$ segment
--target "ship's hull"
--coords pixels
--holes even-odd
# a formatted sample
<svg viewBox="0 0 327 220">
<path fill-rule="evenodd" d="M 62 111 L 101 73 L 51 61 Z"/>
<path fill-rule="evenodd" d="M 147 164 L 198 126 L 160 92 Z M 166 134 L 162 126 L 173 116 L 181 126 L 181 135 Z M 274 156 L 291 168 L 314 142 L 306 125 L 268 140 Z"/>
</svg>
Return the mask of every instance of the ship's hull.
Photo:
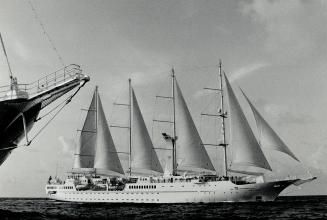
<svg viewBox="0 0 327 220">
<path fill-rule="evenodd" d="M 144 189 L 140 190 L 128 189 L 128 185 L 123 191 L 93 191 L 89 190 L 85 191 L 67 190 L 60 190 L 47 194 L 48 198 L 61 201 L 73 202 L 102 203 L 183 203 L 208 203 L 231 202 L 247 202 L 270 201 L 274 201 L 282 191 L 297 180 L 284 180 L 282 181 L 237 185 L 229 181 L 225 181 L 201 183 L 163 183 L 155 184 L 157 189 Z"/>
<path fill-rule="evenodd" d="M 35 105 L 24 111 L 23 111 L 28 104 L 27 100 L 14 100 L 16 101 L 9 100 L 11 101 L 0 102 L 0 121 L 2 122 L 0 125 L 0 166 L 4 162 L 11 152 L 14 149 L 24 136 L 24 131 L 23 118 L 20 116 L 23 112 L 26 123 L 26 128 L 28 132 L 32 128 L 39 113 L 41 108 L 41 104 L 39 103 Z"/>
<path fill-rule="evenodd" d="M 21 98 L 16 99 L 0 101 L 0 165 L 5 161 L 12 151 L 12 150 L 16 148 L 20 142 L 25 136 L 25 131 L 24 127 L 23 116 L 25 120 L 26 132 L 27 134 L 32 128 L 36 121 L 40 111 L 54 101 L 70 91 L 80 85 L 81 81 L 88 81 L 88 78 L 86 79 L 75 78 L 75 79 L 70 80 L 43 92 L 32 97 L 27 99 L 19 99 Z"/>
</svg>

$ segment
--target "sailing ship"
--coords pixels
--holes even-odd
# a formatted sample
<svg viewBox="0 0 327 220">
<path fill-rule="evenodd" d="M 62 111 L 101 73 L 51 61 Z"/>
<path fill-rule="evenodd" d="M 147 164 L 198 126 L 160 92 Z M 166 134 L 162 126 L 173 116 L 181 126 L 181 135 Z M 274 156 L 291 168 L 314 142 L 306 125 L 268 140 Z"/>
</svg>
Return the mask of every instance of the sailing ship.
<svg viewBox="0 0 327 220">
<path fill-rule="evenodd" d="M 31 83 L 27 84 L 19 84 L 16 77 L 13 76 L 8 58 L 2 38 L 0 33 L 0 38 L 4 55 L 5 55 L 8 67 L 10 80 L 10 85 L 0 87 L 0 166 L 15 148 L 22 146 L 26 146 L 31 144 L 31 142 L 36 136 L 29 138 L 28 133 L 32 128 L 36 122 L 40 119 L 39 115 L 40 111 L 59 98 L 74 89 L 77 88 L 76 92 L 65 101 L 64 105 L 68 104 L 73 97 L 85 83 L 89 81 L 89 77 L 82 73 L 80 66 L 73 64 L 66 66 Z M 26 141 L 24 144 L 20 144 L 21 140 L 25 137 Z M 39 134 L 41 130 L 36 133 Z"/>
<path fill-rule="evenodd" d="M 172 96 L 163 98 L 171 99 L 173 107 L 172 135 L 162 133 L 163 138 L 171 144 L 171 170 L 163 169 L 146 127 L 133 89 L 130 82 L 129 94 L 130 98 L 128 106 L 130 111 L 129 129 L 130 133 L 129 158 L 129 169 L 125 172 L 119 158 L 119 153 L 127 153 L 117 151 L 106 120 L 97 87 L 95 90 L 80 137 L 80 143 L 75 155 L 74 167 L 65 181 L 50 177 L 45 188 L 47 197 L 55 200 L 75 202 L 141 203 L 198 203 L 273 201 L 283 190 L 291 185 L 299 185 L 312 180 L 316 177 L 302 178 L 286 178 L 282 180 L 266 181 L 264 177 L 264 172 L 249 171 L 249 166 L 271 172 L 271 167 L 263 152 L 262 148 L 267 148 L 284 153 L 293 159 L 299 161 L 296 157 L 264 119 L 248 98 L 244 95 L 253 111 L 260 134 L 258 142 L 245 116 L 226 75 L 222 72 L 220 63 L 219 67 L 220 89 L 215 89 L 221 93 L 221 107 L 216 116 L 221 118 L 222 126 L 222 142 L 216 146 L 224 148 L 224 172 L 220 176 L 216 170 L 200 137 L 175 76 L 174 70 L 172 70 Z M 231 119 L 232 138 L 227 145 L 225 127 L 227 117 Z M 230 115 L 224 110 L 224 95 L 226 91 L 229 99 Z M 227 158 L 227 148 L 233 148 L 233 158 Z M 223 77 L 226 85 L 223 89 Z M 227 165 L 229 159 L 232 165 Z"/>
</svg>

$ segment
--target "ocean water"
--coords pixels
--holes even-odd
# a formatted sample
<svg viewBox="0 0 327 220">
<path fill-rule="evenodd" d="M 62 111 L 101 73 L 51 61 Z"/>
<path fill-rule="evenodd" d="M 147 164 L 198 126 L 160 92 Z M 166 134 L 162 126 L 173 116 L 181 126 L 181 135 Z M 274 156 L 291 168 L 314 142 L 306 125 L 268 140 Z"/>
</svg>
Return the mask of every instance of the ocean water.
<svg viewBox="0 0 327 220">
<path fill-rule="evenodd" d="M 169 205 L 165 204 L 153 205 L 111 204 L 102 203 L 96 204 L 59 202 L 41 198 L 0 198 L 0 219 L 95 219 L 199 219 L 203 218 L 208 219 L 299 219 L 327 219 L 327 196 L 302 196 L 300 197 L 279 197 L 276 201 L 272 202 L 256 203 L 229 203 L 207 204 L 177 204 Z"/>
</svg>

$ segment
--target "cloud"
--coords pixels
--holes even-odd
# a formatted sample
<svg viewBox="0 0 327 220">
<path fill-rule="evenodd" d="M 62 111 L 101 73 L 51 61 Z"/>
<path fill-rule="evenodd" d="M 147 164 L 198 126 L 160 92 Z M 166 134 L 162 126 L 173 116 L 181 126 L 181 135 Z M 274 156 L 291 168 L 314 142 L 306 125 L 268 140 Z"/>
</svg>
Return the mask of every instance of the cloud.
<svg viewBox="0 0 327 220">
<path fill-rule="evenodd" d="M 180 3 L 181 8 L 180 6 L 181 11 L 180 16 L 182 19 L 190 19 L 194 17 L 199 11 L 199 7 L 200 8 L 202 3 L 198 1 L 192 1 L 186 0 L 188 1 L 181 1 Z"/>
<path fill-rule="evenodd" d="M 274 104 L 266 103 L 264 105 L 264 111 L 268 114 L 275 118 L 277 120 L 277 124 L 281 125 L 288 124 L 294 124 L 301 125 L 310 123 L 314 121 L 314 118 L 311 116 L 292 112 L 287 106 L 278 105 Z"/>
<path fill-rule="evenodd" d="M 327 157 L 327 145 L 325 145 L 321 144 L 318 148 L 307 160 L 308 163 L 313 167 L 317 169 L 326 173 L 327 173 L 327 165 L 325 162 L 325 161 Z"/>
<path fill-rule="evenodd" d="M 236 80 L 238 80 L 244 77 L 254 73 L 260 69 L 261 69 L 268 66 L 269 64 L 261 62 L 257 62 L 259 63 L 253 63 L 240 68 L 232 73 L 231 77 L 230 78 L 230 82 L 232 82 Z"/>
<path fill-rule="evenodd" d="M 6 48 L 9 60 L 12 67 L 12 68 L 16 66 L 20 61 L 23 61 L 24 65 L 26 63 L 32 63 L 33 65 L 42 63 L 42 65 L 48 65 L 49 61 L 47 59 L 48 55 L 44 52 L 40 55 L 41 54 L 39 50 L 34 47 L 38 45 L 36 45 L 33 47 L 31 42 L 28 42 L 28 43 L 21 39 L 14 37 L 16 38 L 13 38 L 7 43 Z M 14 74 L 15 73 L 15 69 L 13 69 Z"/>
<path fill-rule="evenodd" d="M 135 72 L 130 75 L 130 77 L 133 83 L 133 85 L 140 86 L 148 85 L 160 80 L 161 79 L 164 77 L 168 76 L 169 75 L 159 71 L 157 72 L 148 73 L 144 72 Z M 165 70 L 166 73 L 168 73 L 169 69 L 168 67 L 166 72 Z"/>
<path fill-rule="evenodd" d="M 3 65 L 1 61 L 0 68 L 0 82 L 1 82 L 0 86 L 10 85 L 9 84 L 10 82 L 9 77 L 9 73 L 8 68 L 4 63 Z"/>
<path fill-rule="evenodd" d="M 58 139 L 62 145 L 61 153 L 65 155 L 69 155 L 69 156 L 73 155 L 74 151 L 75 151 L 76 145 L 75 141 L 71 139 L 68 139 L 62 136 L 58 137 Z"/>
<path fill-rule="evenodd" d="M 265 40 L 264 47 L 265 51 L 271 54 L 276 60 L 283 61 L 287 58 L 294 60 L 302 59 L 306 57 L 323 53 L 326 49 L 327 42 L 325 25 L 327 22 L 327 6 L 326 1 L 320 0 L 314 1 L 310 1 L 288 0 L 290 1 L 278 0 L 273 1 L 267 0 L 255 0 L 248 2 L 241 2 L 241 10 L 244 15 L 249 16 L 252 22 L 259 25 L 264 28 Z"/>
<path fill-rule="evenodd" d="M 224 27 L 220 25 L 217 25 L 215 28 L 215 30 L 222 34 L 231 34 L 231 31 Z"/>
<path fill-rule="evenodd" d="M 133 88 L 134 87 L 149 87 L 153 86 L 156 82 L 163 81 L 164 78 L 168 78 L 170 68 L 167 67 L 167 65 L 163 65 L 166 67 L 161 67 L 159 64 L 158 66 L 154 66 L 148 70 L 141 71 L 129 73 L 125 73 L 114 75 L 111 76 L 111 81 L 112 87 L 108 88 L 107 93 L 111 95 L 107 97 L 113 99 L 118 102 L 126 102 L 128 97 L 128 81 L 127 81 L 130 77 Z M 164 69 L 166 71 L 161 71 Z"/>
<path fill-rule="evenodd" d="M 231 82 L 235 81 L 255 73 L 259 70 L 266 67 L 270 65 L 270 64 L 262 62 L 256 62 L 242 67 L 232 72 L 231 77 L 229 77 L 230 82 Z M 203 89 L 199 90 L 192 96 L 197 99 L 202 97 L 206 95 L 215 93 L 215 91 L 211 90 L 206 90 Z"/>
<path fill-rule="evenodd" d="M 25 61 L 30 59 L 30 57 L 34 57 L 28 52 L 30 51 L 21 41 L 17 40 L 15 40 L 14 45 L 14 50 L 18 56 L 24 60 L 25 60 Z"/>
<path fill-rule="evenodd" d="M 193 96 L 196 100 L 197 99 L 207 95 L 216 93 L 217 92 L 213 90 L 201 89 L 202 90 L 198 90 Z"/>
</svg>

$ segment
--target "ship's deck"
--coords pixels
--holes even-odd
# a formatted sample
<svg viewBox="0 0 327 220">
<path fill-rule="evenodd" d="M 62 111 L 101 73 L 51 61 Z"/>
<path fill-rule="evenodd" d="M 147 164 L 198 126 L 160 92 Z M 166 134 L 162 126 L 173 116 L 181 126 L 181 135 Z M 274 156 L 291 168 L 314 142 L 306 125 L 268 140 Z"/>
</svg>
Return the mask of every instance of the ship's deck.
<svg viewBox="0 0 327 220">
<path fill-rule="evenodd" d="M 81 69 L 79 65 L 71 64 L 52 73 L 48 74 L 41 78 L 31 83 L 25 84 L 20 84 L 15 80 L 12 85 L 2 86 L 0 88 L 0 101 L 20 99 L 32 98 L 36 96 L 68 81 L 78 78 L 83 78 L 84 76 Z"/>
</svg>

